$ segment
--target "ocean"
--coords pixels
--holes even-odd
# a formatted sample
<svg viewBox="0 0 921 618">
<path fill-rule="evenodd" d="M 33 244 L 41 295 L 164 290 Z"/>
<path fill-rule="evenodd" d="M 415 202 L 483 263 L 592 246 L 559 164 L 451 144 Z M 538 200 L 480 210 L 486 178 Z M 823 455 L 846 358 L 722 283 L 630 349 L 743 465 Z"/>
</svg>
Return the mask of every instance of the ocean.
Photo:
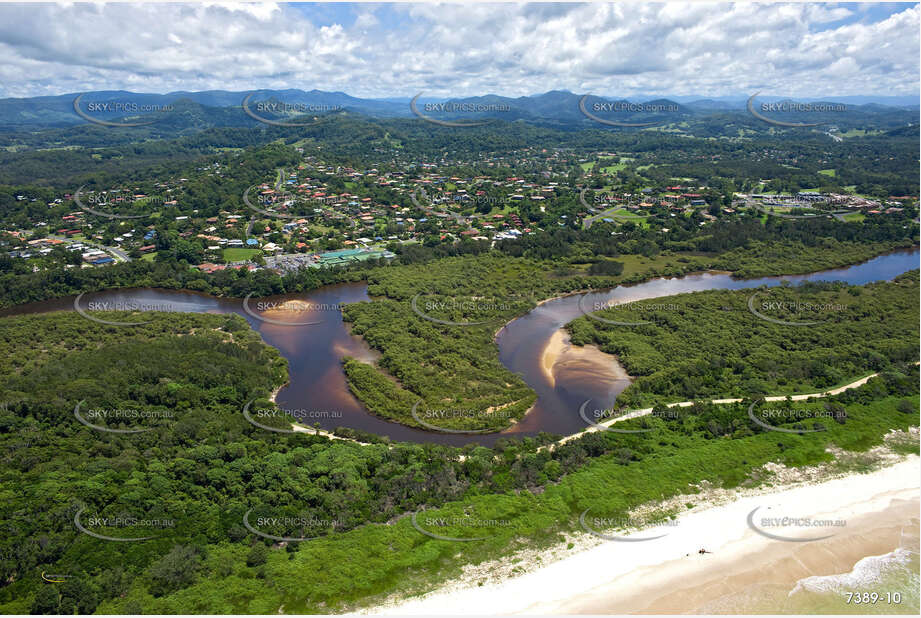
<svg viewBox="0 0 921 618">
<path fill-rule="evenodd" d="M 917 519 L 913 524 L 903 529 L 899 546 L 891 552 L 876 556 L 868 556 L 859 560 L 849 572 L 829 575 L 812 576 L 801 579 L 791 588 L 775 585 L 754 585 L 743 591 L 721 598 L 698 609 L 697 613 L 737 614 L 903 614 L 918 615 L 921 611 L 921 577 L 919 573 L 919 542 Z"/>
</svg>

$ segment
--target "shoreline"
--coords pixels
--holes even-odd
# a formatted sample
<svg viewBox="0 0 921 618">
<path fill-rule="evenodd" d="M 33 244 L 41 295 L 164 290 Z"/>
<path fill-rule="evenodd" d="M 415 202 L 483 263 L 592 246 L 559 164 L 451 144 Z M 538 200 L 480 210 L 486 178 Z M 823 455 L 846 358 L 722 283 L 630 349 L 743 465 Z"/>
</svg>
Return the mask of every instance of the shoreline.
<svg viewBox="0 0 921 618">
<path fill-rule="evenodd" d="M 578 289 L 556 295 L 536 302 L 535 309 L 549 302 L 585 294 L 610 292 L 620 287 L 630 287 L 647 283 L 656 279 L 671 280 L 706 274 L 724 274 L 732 276 L 733 272 L 713 269 L 701 269 L 674 276 L 651 276 L 637 281 L 621 282 L 609 287 Z M 548 340 L 541 353 L 540 366 L 545 379 L 551 388 L 555 388 L 556 380 L 553 369 L 566 347 L 575 348 L 569 342 L 568 332 L 563 324 Z M 620 363 L 618 357 L 603 352 L 594 345 L 580 347 L 595 350 L 599 356 L 594 356 L 602 365 L 608 363 L 612 358 L 616 368 L 614 380 L 624 380 L 628 382 L 627 387 L 635 381 L 635 376 L 630 376 Z M 909 251 L 921 250 L 921 244 L 886 251 L 864 260 L 826 269 L 833 270 L 858 266 L 883 256 Z M 512 322 L 528 315 L 529 312 L 503 323 L 493 334 L 492 340 L 495 345 L 499 346 L 499 337 Z M 809 275 L 820 271 L 811 271 L 803 273 L 789 273 L 777 275 L 762 275 L 747 277 L 732 277 L 741 280 L 755 279 L 765 277 L 777 277 Z M 814 393 L 795 393 L 774 398 L 783 400 L 788 396 L 794 400 L 812 398 Z M 536 402 L 520 418 L 525 419 L 535 409 Z M 834 388 L 826 394 L 835 394 L 847 388 Z M 584 432 L 564 436 L 564 440 L 575 438 Z M 561 333 L 565 336 L 565 341 L 561 342 L 557 340 Z M 590 358 L 592 353 L 587 353 L 586 358 Z M 680 405 L 678 402 L 665 405 Z"/>
<path fill-rule="evenodd" d="M 69 309 L 52 309 L 44 311 L 31 312 L 13 311 L 17 308 L 28 308 L 32 306 L 55 301 L 71 300 L 82 294 L 92 294 L 117 291 L 122 292 L 151 290 L 155 291 L 184 293 L 219 300 L 243 300 L 244 296 L 219 295 L 208 292 L 186 288 L 129 285 L 125 286 L 114 286 L 101 289 L 65 294 L 6 305 L 0 305 L 0 318 L 29 314 L 41 314 L 59 311 L 69 311 Z M 629 286 L 644 283 L 657 278 L 667 279 L 678 278 L 707 273 L 732 275 L 735 271 L 726 271 L 714 269 L 702 269 L 687 272 L 679 275 L 669 276 L 656 275 L 635 281 L 621 282 L 605 287 L 575 290 L 539 301 L 537 306 L 553 300 L 583 293 L 605 292 L 621 286 Z M 733 277 L 742 280 L 770 277 L 780 277 L 809 275 L 829 270 L 837 270 L 857 266 L 881 257 L 901 252 L 921 251 L 921 245 L 913 244 L 884 251 L 868 258 L 814 271 L 810 270 L 795 273 L 766 274 L 747 277 Z M 313 289 L 296 292 L 289 292 L 267 296 L 266 298 L 308 294 L 336 286 L 357 284 L 368 285 L 366 280 L 351 281 L 347 280 L 325 284 Z M 369 296 L 370 301 L 378 298 Z M 497 331 L 496 336 L 502 330 L 503 326 Z"/>
<path fill-rule="evenodd" d="M 826 271 L 843 269 L 858 266 L 883 256 L 904 252 L 921 250 L 921 245 L 912 245 L 910 246 L 891 249 L 862 260 L 822 269 L 817 271 L 809 270 L 794 273 L 788 272 L 776 274 L 762 274 L 744 277 L 735 275 L 735 271 L 731 271 L 709 268 L 694 270 L 678 275 L 656 275 L 634 281 L 622 281 L 611 286 L 606 286 L 595 288 L 584 288 L 563 293 L 537 302 L 536 307 L 551 301 L 582 294 L 608 292 L 620 287 L 627 287 L 647 283 L 655 279 L 670 280 L 705 274 L 724 275 L 729 275 L 735 280 L 743 281 L 771 277 L 794 277 L 808 275 Z M 504 325 L 495 334 L 500 333 Z"/>
<path fill-rule="evenodd" d="M 466 614 L 668 613 L 677 611 L 715 613 L 714 604 L 734 595 L 742 598 L 753 584 L 778 586 L 790 593 L 804 577 L 849 573 L 860 559 L 894 551 L 904 530 L 917 535 L 921 458 L 912 454 L 891 465 L 863 474 L 851 474 L 813 482 L 810 471 L 785 469 L 798 475 L 799 482 L 754 490 L 712 490 L 711 503 L 686 511 L 663 539 L 639 543 L 621 543 L 602 540 L 583 533 L 551 549 L 533 551 L 524 556 L 510 556 L 495 566 L 507 576 L 476 571 L 420 597 L 396 599 L 360 612 L 376 614 L 454 614 L 460 606 Z M 746 515 L 758 507 L 784 516 L 846 521 L 833 538 L 808 542 L 785 542 L 762 537 L 746 525 Z M 510 575 L 505 563 L 538 566 L 520 575 Z M 667 502 L 700 501 L 699 494 L 674 497 Z M 634 538 L 650 537 L 649 531 L 625 535 Z M 702 547 L 713 553 L 697 554 Z M 492 581 L 477 586 L 485 577 Z M 761 577 L 770 569 L 770 578 Z M 803 536 L 802 530 L 790 536 Z"/>
<path fill-rule="evenodd" d="M 712 555 L 699 555 L 691 551 L 689 556 L 638 569 L 621 577 L 616 577 L 586 592 L 578 598 L 558 602 L 540 603 L 528 608 L 526 613 L 629 613 L 633 614 L 720 613 L 720 605 L 744 606 L 757 589 L 772 589 L 790 597 L 806 578 L 835 576 L 852 572 L 859 561 L 892 553 L 902 547 L 903 532 L 918 533 L 919 489 L 887 490 L 875 495 L 861 505 L 853 507 L 854 514 L 848 517 L 845 531 L 825 540 L 803 543 L 776 541 L 757 536 L 753 533 L 723 545 Z M 840 517 L 839 513 L 850 512 L 852 507 L 815 512 L 811 517 Z M 804 511 L 793 509 L 796 516 L 804 516 Z"/>
<path fill-rule="evenodd" d="M 575 366 L 575 370 L 591 374 L 608 383 L 617 383 L 621 381 L 632 382 L 633 379 L 622 366 L 616 356 L 603 352 L 596 346 L 592 344 L 581 346 L 572 344 L 569 334 L 564 327 L 557 330 L 548 340 L 541 354 L 541 369 L 547 381 L 551 387 L 555 387 L 556 381 L 556 372 L 570 365 Z"/>
</svg>

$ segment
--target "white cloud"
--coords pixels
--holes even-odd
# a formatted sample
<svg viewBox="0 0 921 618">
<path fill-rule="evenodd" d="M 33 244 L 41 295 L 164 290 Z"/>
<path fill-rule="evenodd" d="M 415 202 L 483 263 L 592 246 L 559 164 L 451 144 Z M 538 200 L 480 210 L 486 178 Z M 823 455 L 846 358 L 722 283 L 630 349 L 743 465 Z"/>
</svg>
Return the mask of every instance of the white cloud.
<svg viewBox="0 0 921 618">
<path fill-rule="evenodd" d="M 910 94 L 918 91 L 919 57 L 919 8 L 916 4 L 875 23 L 862 11 L 858 22 L 850 19 L 856 12 L 838 5 L 798 4 L 695 4 L 360 5 L 349 24 L 310 21 L 310 11 L 277 4 L 44 4 L 0 5 L 0 96 L 25 96 L 105 89 L 126 89 L 157 92 L 176 90 L 286 88 L 341 90 L 357 96 L 411 96 L 422 90 L 428 95 L 459 96 L 489 93 L 517 96 L 558 89 L 605 94 L 655 93 L 718 96 L 751 92 L 762 87 L 772 93 L 799 96 L 866 94 Z"/>
</svg>

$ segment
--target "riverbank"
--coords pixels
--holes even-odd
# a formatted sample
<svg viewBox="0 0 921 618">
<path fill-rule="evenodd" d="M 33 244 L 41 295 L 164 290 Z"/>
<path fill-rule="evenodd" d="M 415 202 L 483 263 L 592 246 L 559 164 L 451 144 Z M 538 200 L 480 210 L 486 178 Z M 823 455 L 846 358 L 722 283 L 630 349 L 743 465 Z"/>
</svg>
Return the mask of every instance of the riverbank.
<svg viewBox="0 0 921 618">
<path fill-rule="evenodd" d="M 567 380 L 573 379 L 573 374 L 578 374 L 578 378 L 600 380 L 613 384 L 620 382 L 631 382 L 632 378 L 620 364 L 615 356 L 604 352 L 593 345 L 577 346 L 572 344 L 568 332 L 562 328 L 553 334 L 547 342 L 541 357 L 541 365 L 547 380 L 551 387 L 555 387 L 558 373 L 567 372 Z"/>
<path fill-rule="evenodd" d="M 671 275 L 651 274 L 647 273 L 640 277 L 633 276 L 627 277 L 622 276 L 620 281 L 611 286 L 592 287 L 576 289 L 550 297 L 537 302 L 535 306 L 540 306 L 550 302 L 584 294 L 609 292 L 619 287 L 627 288 L 649 282 L 657 279 L 670 280 L 703 275 L 726 275 L 731 277 L 734 281 L 743 282 L 748 280 L 774 277 L 783 278 L 787 277 L 796 278 L 824 271 L 836 271 L 856 267 L 878 258 L 896 254 L 916 252 L 921 250 L 921 245 L 910 244 L 905 246 L 890 248 L 870 256 L 829 266 L 819 269 L 772 269 L 766 272 L 756 273 L 740 274 L 741 271 L 712 267 L 705 267 Z M 503 330 L 504 326 L 496 332 L 496 337 Z"/>
<path fill-rule="evenodd" d="M 174 313 L 201 312 L 242 315 L 261 334 L 264 341 L 278 349 L 289 362 L 290 383 L 279 392 L 276 398 L 284 408 L 325 410 L 338 413 L 318 421 L 329 432 L 340 426 L 388 437 L 393 441 L 430 442 L 461 446 L 473 440 L 487 447 L 506 436 L 535 436 L 540 432 L 567 436 L 586 428 L 577 410 L 586 399 L 593 398 L 599 407 L 608 407 L 613 398 L 605 400 L 606 385 L 602 380 L 580 379 L 592 375 L 590 371 L 556 372 L 554 386 L 550 388 L 540 365 L 542 350 L 556 329 L 583 314 L 579 291 L 540 302 L 540 307 L 498 327 L 492 345 L 478 341 L 480 348 L 475 356 L 465 347 L 471 357 L 492 359 L 497 345 L 500 362 L 511 372 L 519 375 L 539 398 L 507 434 L 479 434 L 474 438 L 417 429 L 373 414 L 350 392 L 342 368 L 342 356 L 350 356 L 368 363 L 378 354 L 356 335 L 350 324 L 326 315 L 324 324 L 305 328 L 288 328 L 261 321 L 243 311 L 239 300 L 216 298 L 201 292 L 152 289 L 120 289 L 83 297 L 84 306 L 109 302 L 116 305 L 134 302 L 147 306 L 168 305 Z M 778 278 L 741 284 L 724 275 L 700 275 L 658 279 L 638 286 L 622 286 L 606 292 L 592 292 L 584 306 L 596 301 L 617 304 L 639 298 L 655 298 L 695 291 L 780 283 Z M 917 252 L 880 257 L 861 266 L 791 278 L 796 281 L 834 279 L 858 285 L 868 281 L 889 279 L 909 268 L 917 268 Z M 365 284 L 339 284 L 297 295 L 299 299 L 319 306 L 349 304 L 369 300 Z M 73 297 L 0 311 L 0 316 L 74 310 Z M 472 382 L 457 381 L 459 387 L 450 391 L 451 396 L 464 396 Z M 417 364 L 430 360 L 417 352 L 405 356 Z M 493 383 L 503 389 L 507 376 L 497 372 Z M 446 376 L 451 375 L 434 363 L 426 365 Z M 268 301 L 290 298 L 291 294 L 262 299 Z M 392 371 L 377 371 L 393 382 Z M 566 380 L 571 375 L 578 377 L 571 385 Z M 463 263 L 455 265 L 461 274 Z"/>
<path fill-rule="evenodd" d="M 774 466 L 779 478 L 796 481 L 780 487 L 729 491 L 702 487 L 702 493 L 672 498 L 668 503 L 690 500 L 701 505 L 683 514 L 661 539 L 631 543 L 604 541 L 585 533 L 553 549 L 509 558 L 502 564 L 477 566 L 475 572 L 423 597 L 368 609 L 367 613 L 408 614 L 451 614 L 464 607 L 464 614 L 639 613 L 718 612 L 721 607 L 744 608 L 750 597 L 762 598 L 764 590 L 791 592 L 807 578 L 849 573 L 862 558 L 887 554 L 917 540 L 921 460 L 915 454 L 889 467 L 870 472 L 815 482 L 820 467 L 799 470 Z M 845 526 L 833 529 L 834 537 L 814 542 L 787 542 L 766 538 L 747 526 L 747 517 L 756 508 L 779 516 L 845 521 Z M 501 578 L 504 565 L 545 565 L 514 578 Z M 501 575 L 485 585 L 471 586 L 470 582 L 488 580 L 491 568 Z M 791 537 L 809 537 L 810 531 L 788 532 Z M 651 536 L 647 531 L 625 535 L 636 539 Z M 699 554 L 701 547 L 712 553 Z"/>
</svg>

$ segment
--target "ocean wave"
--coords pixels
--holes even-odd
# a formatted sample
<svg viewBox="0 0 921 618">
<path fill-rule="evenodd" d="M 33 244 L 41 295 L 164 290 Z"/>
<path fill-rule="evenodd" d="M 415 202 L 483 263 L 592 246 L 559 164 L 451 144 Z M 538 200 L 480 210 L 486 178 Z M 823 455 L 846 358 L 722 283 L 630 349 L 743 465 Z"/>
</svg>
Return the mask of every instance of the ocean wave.
<svg viewBox="0 0 921 618">
<path fill-rule="evenodd" d="M 877 556 L 870 556 L 863 558 L 856 563 L 851 571 L 847 573 L 822 576 L 811 576 L 798 580 L 794 588 L 789 592 L 788 596 L 792 596 L 799 591 L 804 590 L 818 593 L 835 592 L 850 590 L 863 590 L 881 581 L 884 576 L 892 573 L 897 570 L 907 570 L 914 552 L 904 547 L 900 547 L 892 552 Z"/>
</svg>

